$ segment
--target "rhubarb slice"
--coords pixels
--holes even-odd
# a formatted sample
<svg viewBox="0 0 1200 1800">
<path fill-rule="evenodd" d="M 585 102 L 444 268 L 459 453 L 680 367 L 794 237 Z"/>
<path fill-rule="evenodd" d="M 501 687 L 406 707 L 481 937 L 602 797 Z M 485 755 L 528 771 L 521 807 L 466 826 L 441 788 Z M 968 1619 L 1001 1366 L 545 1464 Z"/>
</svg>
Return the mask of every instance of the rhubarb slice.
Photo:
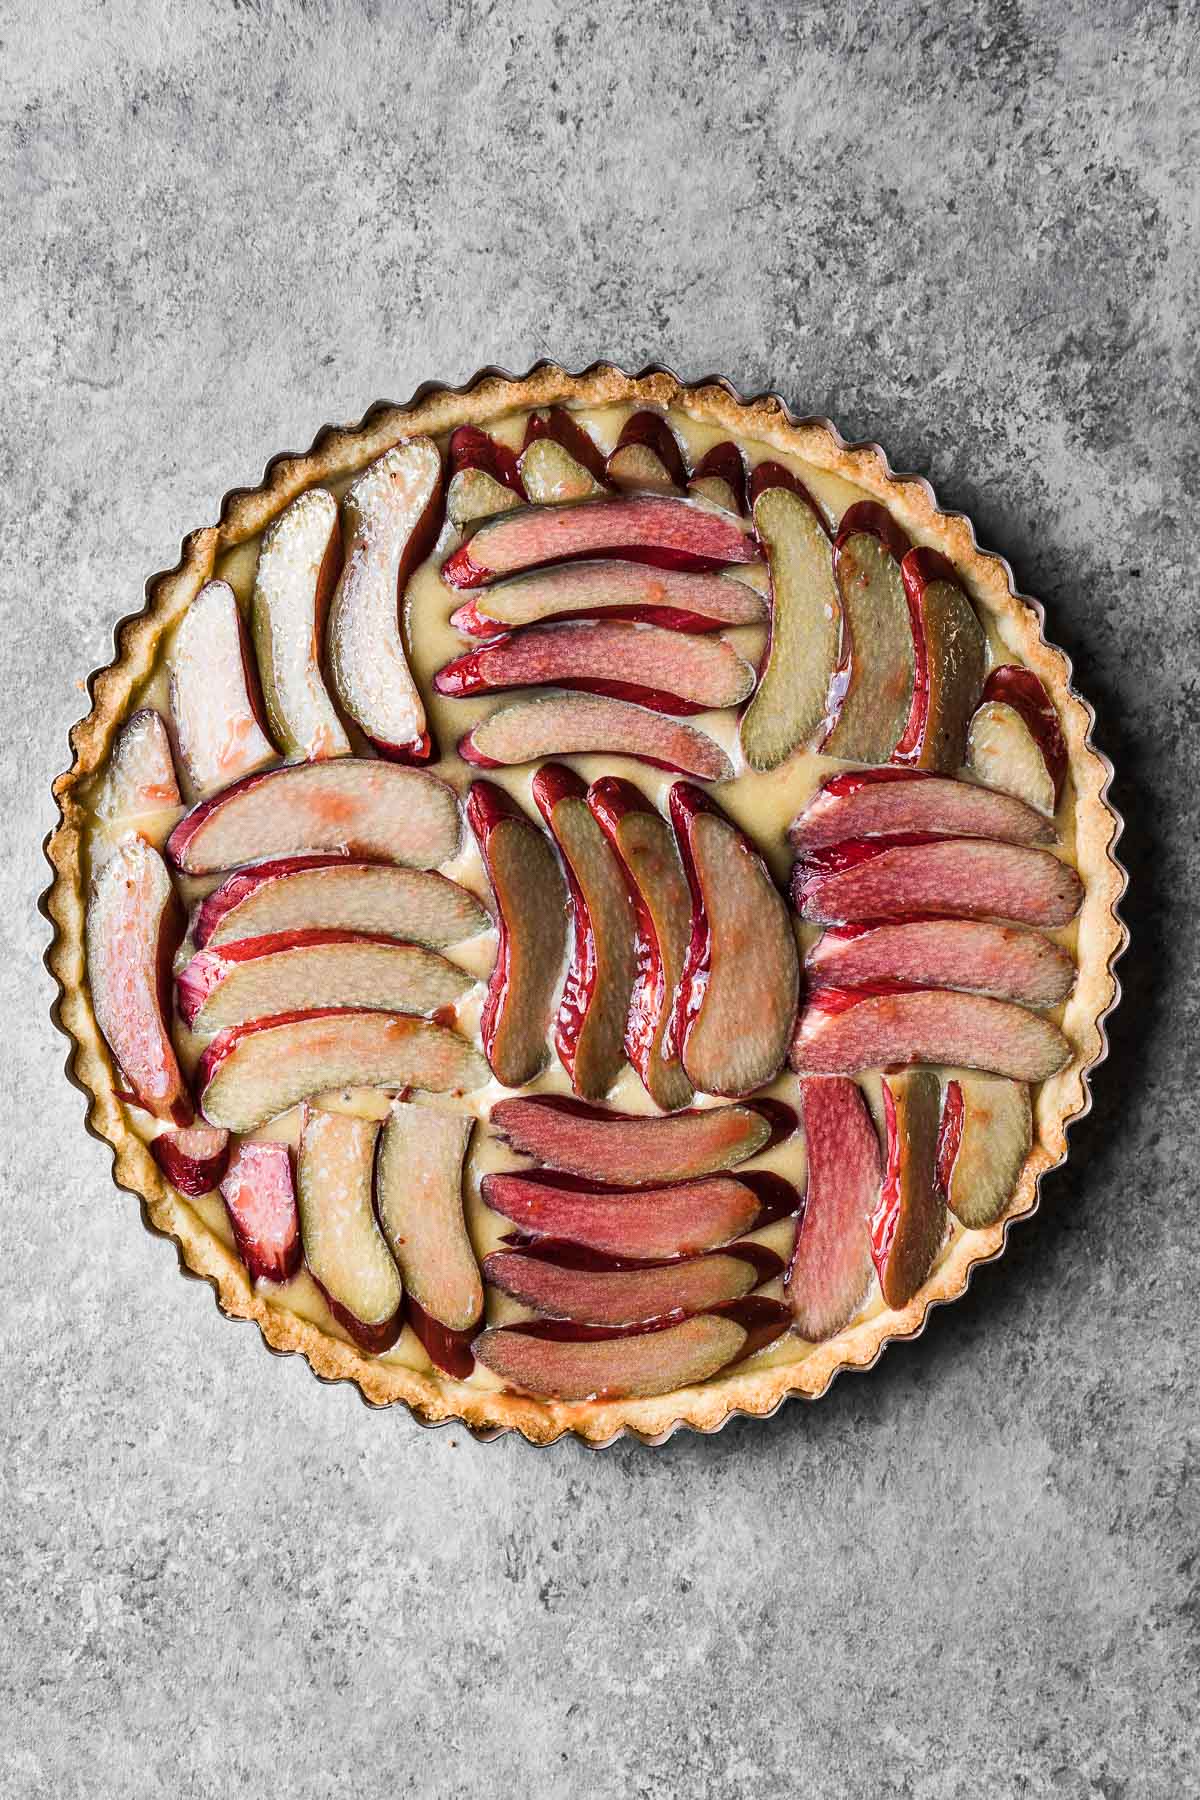
<svg viewBox="0 0 1200 1800">
<path fill-rule="evenodd" d="M 607 460 L 606 473 L 609 484 L 624 492 L 678 493 L 686 484 L 686 471 L 678 441 L 665 420 L 657 413 L 643 409 L 630 416 L 623 427 L 617 444 Z"/>
<path fill-rule="evenodd" d="M 763 861 L 746 836 L 700 790 L 680 781 L 670 791 L 670 812 L 691 892 L 691 938 L 676 998 L 672 1034 L 690 1080 L 704 1093 L 745 1096 L 772 1080 L 784 1063 L 796 1016 L 800 965 L 790 915 Z"/>
<path fill-rule="evenodd" d="M 181 911 L 163 857 L 140 837 L 130 834 L 121 841 L 93 879 L 86 915 L 86 957 L 92 1001 L 98 1025 L 138 1106 L 171 1123 L 184 1126 L 192 1121 L 192 1108 L 169 1031 L 171 963 L 184 931 Z"/>
<path fill-rule="evenodd" d="M 698 1313 L 749 1294 L 757 1286 L 784 1273 L 781 1257 L 759 1245 L 737 1245 L 730 1249 L 664 1263 L 615 1263 L 588 1253 L 557 1248 L 494 1252 L 484 1260 L 484 1274 L 493 1286 L 544 1316 L 600 1326 L 629 1326 Z"/>
<path fill-rule="evenodd" d="M 152 708 L 141 708 L 130 716 L 119 730 L 96 804 L 96 814 L 110 824 L 123 823 L 179 807 L 181 800 L 167 728 L 160 714 Z"/>
<path fill-rule="evenodd" d="M 298 1212 L 289 1146 L 281 1142 L 239 1143 L 220 1188 L 235 1236 L 237 1247 L 252 1282 L 262 1280 L 280 1283 L 290 1280 L 300 1269 L 302 1250 Z"/>
<path fill-rule="evenodd" d="M 447 513 L 453 525 L 461 532 L 476 521 L 521 506 L 526 499 L 515 454 L 507 447 L 477 427 L 461 426 L 452 433 L 448 448 L 451 475 L 446 502 Z"/>
<path fill-rule="evenodd" d="M 483 1286 L 463 1216 L 462 1169 L 473 1122 L 470 1118 L 395 1101 L 384 1127 L 376 1170 L 376 1203 L 381 1226 L 401 1274 L 407 1298 L 407 1317 L 435 1365 L 456 1378 L 466 1379 L 474 1366 L 469 1344 L 483 1312 Z"/>
<path fill-rule="evenodd" d="M 179 869 L 191 876 L 212 873 L 252 861 L 286 858 L 306 852 L 326 852 L 428 868 L 450 859 L 459 849 L 460 825 L 456 796 L 448 786 L 427 772 L 395 767 L 380 761 L 348 758 L 308 765 L 292 765 L 251 777 L 221 795 L 192 809 L 172 832 L 166 850 Z"/>
<path fill-rule="evenodd" d="M 527 445 L 518 462 L 523 488 L 530 502 L 536 505 L 551 505 L 588 500 L 604 495 L 607 491 L 603 482 L 599 480 L 559 442 L 551 437 L 539 437 Z"/>
<path fill-rule="evenodd" d="M 840 607 L 833 575 L 831 546 L 822 521 L 809 499 L 780 486 L 769 486 L 754 501 L 754 526 L 766 553 L 771 575 L 771 630 L 757 693 L 742 718 L 741 741 L 746 760 L 755 770 L 770 771 L 812 739 L 825 718 L 828 691 L 838 655 Z"/>
<path fill-rule="evenodd" d="M 826 1340 L 846 1326 L 863 1305 L 871 1285 L 873 1266 L 868 1221 L 881 1193 L 881 1166 L 878 1139 L 862 1094 L 854 1081 L 830 1077 L 806 1079 L 800 1083 L 802 1116 L 808 1159 L 807 1194 L 797 1225 L 793 1254 L 786 1278 L 786 1291 L 799 1335 L 811 1342 Z"/>
<path fill-rule="evenodd" d="M 607 555 L 672 568 L 701 571 L 756 560 L 755 544 L 733 520 L 683 498 L 644 496 L 628 499 L 531 508 L 486 524 L 443 565 L 443 577 L 456 588 L 475 588 L 501 577 L 555 562 Z"/>
<path fill-rule="evenodd" d="M 831 695 L 836 717 L 822 745 L 824 754 L 867 763 L 887 762 L 901 737 L 910 714 L 915 674 L 914 641 L 900 563 L 910 544 L 883 507 L 871 501 L 854 504 L 841 520 L 833 554 L 834 574 L 842 609 L 842 630 L 839 664 Z"/>
<path fill-rule="evenodd" d="M 698 464 L 687 487 L 690 493 L 737 515 L 745 515 L 747 508 L 747 488 L 744 458 L 739 447 L 729 439 L 711 447 Z"/>
<path fill-rule="evenodd" d="M 707 1312 L 668 1327 L 629 1333 L 540 1320 L 486 1331 L 474 1343 L 475 1356 L 512 1388 L 566 1402 L 664 1394 L 702 1381 L 759 1349 L 786 1330 L 790 1316 L 778 1303 L 752 1298 L 737 1302 L 726 1312 Z"/>
<path fill-rule="evenodd" d="M 893 980 L 919 987 L 955 987 L 1037 1007 L 1057 1005 L 1070 992 L 1076 971 L 1068 951 L 1040 933 L 1019 928 L 965 920 L 932 919 L 869 927 L 830 927 L 807 954 L 806 971 L 811 984 L 846 988 Z"/>
<path fill-rule="evenodd" d="M 950 1207 L 964 1226 L 979 1230 L 999 1220 L 1010 1203 L 1033 1143 L 1032 1109 L 1029 1091 L 1025 1084 L 982 1076 L 958 1076 L 946 1084 L 937 1148 L 937 1179 Z"/>
<path fill-rule="evenodd" d="M 817 853 L 796 865 L 793 876 L 793 902 L 802 918 L 825 923 L 876 921 L 917 914 L 1004 920 L 1043 926 L 1063 926 L 1075 916 L 1083 899 L 1083 886 L 1076 871 L 1047 851 L 975 839 L 900 841 L 859 839 Z"/>
<path fill-rule="evenodd" d="M 433 546 L 439 526 L 442 477 L 440 454 L 431 438 L 417 438 L 394 446 L 360 475 L 347 492 L 344 503 L 351 526 L 349 551 L 330 610 L 328 638 L 331 673 L 343 707 L 383 756 L 402 762 L 425 762 L 434 754 L 422 701 L 407 662 L 400 630 L 400 610 L 409 576 Z"/>
<path fill-rule="evenodd" d="M 459 698 L 527 686 L 552 686 L 611 696 L 670 714 L 688 714 L 736 705 L 754 688 L 754 672 L 727 642 L 718 637 L 693 635 L 638 622 L 607 620 L 564 623 L 529 628 L 498 639 L 443 666 L 433 680 L 437 692 Z"/>
<path fill-rule="evenodd" d="M 798 1072 L 852 1074 L 861 1070 L 913 1063 L 945 1064 L 989 1071 L 1023 1081 L 1043 1081 L 1071 1061 L 1072 1047 L 1056 1025 L 1023 1007 L 983 996 L 942 990 L 874 993 L 867 989 L 819 989 L 804 1008 L 791 1050 L 791 1064 Z"/>
<path fill-rule="evenodd" d="M 180 1014 L 195 1033 L 208 1033 L 269 1016 L 338 1007 L 427 1014 L 452 1006 L 473 984 L 474 978 L 458 966 L 422 946 L 328 930 L 288 930 L 199 951 L 176 978 Z"/>
<path fill-rule="evenodd" d="M 500 939 L 481 1018 L 482 1042 L 494 1075 L 506 1086 L 517 1087 L 533 1079 L 549 1061 L 547 1044 L 554 999 L 566 952 L 567 894 L 551 843 L 500 787 L 487 781 L 476 781 L 468 792 L 466 816 L 479 846 L 495 898 Z"/>
<path fill-rule="evenodd" d="M 667 1186 L 625 1190 L 565 1182 L 562 1177 L 488 1174 L 480 1187 L 485 1204 L 517 1225 L 520 1240 L 540 1239 L 573 1245 L 604 1257 L 653 1261 L 694 1255 L 729 1243 L 752 1230 L 795 1213 L 802 1202 L 793 1186 L 775 1174 L 751 1174 L 743 1176 L 717 1175 Z"/>
<path fill-rule="evenodd" d="M 797 1123 L 789 1108 L 767 1101 L 686 1112 L 667 1118 L 644 1117 L 606 1110 L 560 1097 L 544 1096 L 501 1101 L 491 1111 L 491 1128 L 515 1150 L 549 1166 L 591 1181 L 635 1187 L 685 1180 L 732 1168 L 792 1134 Z"/>
<path fill-rule="evenodd" d="M 911 770 L 886 768 L 841 773 L 828 780 L 789 827 L 789 839 L 799 855 L 857 838 L 914 833 L 937 835 L 985 837 L 1029 847 L 1054 843 L 1054 830 L 1043 817 L 1016 799 L 964 781 L 941 778 Z"/>
<path fill-rule="evenodd" d="M 1008 664 L 993 670 L 985 684 L 982 703 L 971 720 L 967 749 L 967 766 L 986 787 L 1001 790 L 1052 818 L 1058 804 L 1067 768 L 1067 752 L 1057 714 L 1037 676 L 1027 668 Z"/>
<path fill-rule="evenodd" d="M 556 1049 L 577 1096 L 598 1101 L 609 1091 L 624 1063 L 624 1037 L 635 970 L 634 915 L 622 869 L 587 803 L 587 789 L 581 779 L 563 765 L 548 763 L 539 769 L 532 783 L 532 794 L 559 849 L 567 879 L 573 922 L 572 949 L 555 1024 Z"/>
<path fill-rule="evenodd" d="M 872 1252 L 884 1300 L 894 1310 L 907 1306 L 928 1277 L 943 1243 L 947 1221 L 945 1203 L 935 1177 L 940 1098 L 938 1078 L 930 1071 L 917 1069 L 886 1077 L 882 1082 L 887 1147 L 885 1173 L 879 1200 L 870 1222 Z"/>
<path fill-rule="evenodd" d="M 482 1086 L 487 1079 L 487 1065 L 466 1040 L 431 1020 L 405 1015 L 333 1009 L 236 1026 L 217 1035 L 205 1050 L 198 1072 L 202 1109 L 209 1122 L 239 1133 L 249 1133 L 308 1097 L 346 1087 L 419 1088 L 434 1092 L 466 1092 Z"/>
<path fill-rule="evenodd" d="M 667 1042 L 675 992 L 682 975 L 690 936 L 690 895 L 674 836 L 665 821 L 631 782 L 606 776 L 590 787 L 587 800 L 623 871 L 634 910 L 635 930 L 635 974 L 625 1031 L 625 1052 L 654 1102 L 665 1112 L 675 1111 L 690 1104 L 694 1093 L 673 1041 Z"/>
<path fill-rule="evenodd" d="M 247 640 L 232 587 L 222 580 L 209 581 L 193 599 L 175 633 L 168 657 L 170 707 L 177 750 L 193 796 L 202 799 L 276 760 L 277 751 L 266 736 L 259 721 Z"/>
<path fill-rule="evenodd" d="M 299 1216 L 305 1259 L 339 1323 L 362 1349 L 377 1355 L 395 1344 L 402 1328 L 403 1289 L 399 1272 L 380 1230 L 372 1207 L 372 1176 L 378 1125 L 358 1117 L 325 1112 L 304 1106 L 297 1173 Z"/>
<path fill-rule="evenodd" d="M 200 1122 L 163 1133 L 150 1142 L 151 1153 L 165 1176 L 178 1191 L 190 1197 L 206 1194 L 216 1187 L 225 1171 L 229 1156 L 229 1133 Z"/>
<path fill-rule="evenodd" d="M 510 628 L 547 621 L 605 616 L 636 619 L 674 630 L 706 632 L 726 626 L 764 623 L 769 613 L 763 596 L 744 582 L 731 576 L 657 568 L 639 563 L 600 560 L 569 563 L 502 581 L 477 593 L 451 615 L 451 625 L 468 636 L 489 637 Z"/>
<path fill-rule="evenodd" d="M 329 601 L 341 567 L 342 545 L 337 502 L 329 491 L 316 487 L 297 496 L 262 538 L 251 608 L 253 635 L 269 728 L 286 756 L 313 760 L 350 754 L 350 742 L 325 687 L 318 658 Z"/>
<path fill-rule="evenodd" d="M 915 662 L 915 677 L 908 723 L 893 753 L 893 761 L 952 774 L 964 764 L 968 724 L 981 695 L 987 658 L 985 634 L 950 562 L 929 548 L 913 548 L 903 557 L 901 568 L 911 620 Z"/>
<path fill-rule="evenodd" d="M 330 930 L 390 938 L 438 948 L 471 938 L 492 927 L 487 909 L 462 886 L 437 873 L 326 856 L 289 858 L 255 865 L 231 875 L 200 904 L 193 925 L 193 938 L 199 949 L 283 931 Z"/>
<path fill-rule="evenodd" d="M 703 732 L 662 714 L 609 697 L 580 694 L 553 694 L 504 706 L 474 727 L 459 743 L 459 753 L 470 765 L 487 768 L 515 765 L 568 754 L 606 753 L 622 755 L 673 771 L 692 774 L 701 780 L 718 782 L 732 779 L 733 768 L 722 748 Z"/>
</svg>

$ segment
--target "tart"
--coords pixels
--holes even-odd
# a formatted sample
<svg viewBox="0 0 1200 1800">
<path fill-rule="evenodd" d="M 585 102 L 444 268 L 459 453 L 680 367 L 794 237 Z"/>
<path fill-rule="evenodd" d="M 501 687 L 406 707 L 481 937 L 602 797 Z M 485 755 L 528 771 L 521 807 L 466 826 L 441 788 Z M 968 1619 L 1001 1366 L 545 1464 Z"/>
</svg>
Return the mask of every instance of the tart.
<svg viewBox="0 0 1200 1800">
<path fill-rule="evenodd" d="M 1039 1177 L 1066 1157 L 1066 1125 L 1086 1110 L 1124 938 L 1108 765 L 1089 740 L 1093 715 L 1003 563 L 916 478 L 893 476 L 878 446 L 846 444 L 827 421 L 796 419 L 775 395 L 745 401 L 723 382 L 540 365 L 522 380 L 487 371 L 461 391 L 427 388 L 270 465 L 260 488 L 233 492 L 119 631 L 117 659 L 94 677 L 50 844 L 51 964 L 91 1127 L 114 1148 L 114 1174 L 232 1314 L 376 1404 L 405 1403 L 421 1421 L 603 1443 L 626 1431 L 648 1441 L 822 1394 L 839 1368 L 865 1368 L 1003 1249 L 1008 1224 L 1036 1208 Z"/>
</svg>

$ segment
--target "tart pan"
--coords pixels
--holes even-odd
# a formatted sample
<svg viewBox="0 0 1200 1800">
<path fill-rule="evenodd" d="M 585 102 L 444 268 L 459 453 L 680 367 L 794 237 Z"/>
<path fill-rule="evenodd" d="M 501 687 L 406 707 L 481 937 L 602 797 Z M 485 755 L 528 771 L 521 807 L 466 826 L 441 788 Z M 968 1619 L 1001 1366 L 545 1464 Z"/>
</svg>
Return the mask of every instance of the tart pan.
<svg viewBox="0 0 1200 1800">
<path fill-rule="evenodd" d="M 88 1098 L 87 1129 L 113 1149 L 115 1185 L 138 1196 L 146 1229 L 173 1240 L 183 1273 L 209 1283 L 225 1315 L 258 1323 L 266 1347 L 276 1354 L 302 1353 L 322 1381 L 352 1381 L 369 1406 L 402 1405 L 423 1425 L 457 1425 L 482 1442 L 515 1429 L 535 1445 L 572 1435 L 599 1449 L 626 1437 L 658 1446 L 682 1427 L 710 1435 L 735 1416 L 769 1417 L 789 1398 L 819 1399 L 842 1369 L 870 1370 L 889 1343 L 919 1337 L 933 1308 L 961 1297 L 976 1267 L 1003 1254 L 1011 1225 L 1036 1213 L 1042 1178 L 1066 1159 L 1066 1130 L 1091 1110 L 1090 1074 L 1108 1054 L 1104 1021 L 1121 996 L 1114 966 L 1129 941 L 1117 908 L 1129 878 L 1114 850 L 1124 823 L 1109 797 L 1112 765 L 1093 743 L 1094 711 L 1073 686 L 1070 659 L 1045 639 L 1042 604 L 1018 593 L 1007 561 L 979 546 L 967 516 L 941 509 L 926 478 L 893 472 L 883 448 L 872 442 L 848 442 L 828 418 L 796 415 L 773 391 L 745 397 L 722 376 L 686 383 L 661 364 L 631 375 L 610 362 L 595 362 L 576 375 L 543 360 L 522 377 L 488 365 L 458 389 L 427 381 L 402 405 L 376 401 L 356 426 L 324 426 L 307 453 L 282 453 L 268 463 L 258 490 L 232 489 L 223 498 L 218 524 L 185 538 L 177 565 L 147 582 L 145 605 L 115 627 L 116 658 L 87 678 L 91 711 L 69 733 L 73 764 L 52 786 L 60 817 L 44 848 L 54 876 L 39 903 L 54 932 L 44 960 L 59 989 L 51 1017 L 70 1042 L 66 1076 Z M 79 784 L 102 765 L 133 685 L 145 671 L 162 626 L 181 609 L 175 591 L 195 564 L 253 534 L 302 487 L 319 478 L 309 459 L 321 459 L 324 473 L 360 465 L 414 428 L 440 434 L 461 421 L 461 400 L 483 389 L 491 412 L 584 398 L 592 405 L 625 401 L 661 407 L 699 402 L 715 421 L 841 474 L 887 504 L 908 527 L 935 533 L 950 552 L 972 595 L 1013 627 L 1024 660 L 1051 683 L 1058 697 L 1083 824 L 1075 857 L 1087 889 L 1084 906 L 1090 949 L 1076 984 L 1075 1059 L 1038 1093 L 1035 1143 L 1004 1218 L 985 1230 L 963 1232 L 907 1309 L 861 1321 L 793 1366 L 732 1372 L 679 1395 L 578 1407 L 493 1394 L 501 1419 L 464 1419 L 420 1376 L 408 1385 L 429 1388 L 429 1396 L 388 1392 L 387 1375 L 396 1372 L 257 1299 L 239 1264 L 160 1175 L 145 1146 L 125 1127 L 87 994 L 83 968 Z"/>
</svg>

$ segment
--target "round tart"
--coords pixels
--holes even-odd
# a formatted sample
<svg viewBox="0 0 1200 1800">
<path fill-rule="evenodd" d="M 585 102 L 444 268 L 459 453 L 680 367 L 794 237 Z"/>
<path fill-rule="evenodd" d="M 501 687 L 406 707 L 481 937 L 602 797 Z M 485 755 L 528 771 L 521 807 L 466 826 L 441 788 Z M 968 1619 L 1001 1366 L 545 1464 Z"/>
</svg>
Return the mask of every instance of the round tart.
<svg viewBox="0 0 1200 1800">
<path fill-rule="evenodd" d="M 775 395 L 744 401 L 722 382 L 540 366 L 522 380 L 487 372 L 461 391 L 428 388 L 269 466 L 261 488 L 233 493 L 120 631 L 118 660 L 95 676 L 50 843 L 53 970 L 91 1125 L 115 1150 L 115 1176 L 235 1315 L 376 1404 L 405 1402 L 421 1420 L 604 1443 L 626 1429 L 650 1441 L 823 1392 L 840 1367 L 866 1367 L 1002 1250 L 1009 1222 L 1034 1210 L 1040 1176 L 1066 1156 L 1066 1124 L 1085 1110 L 1123 941 L 1108 764 L 1090 743 L 1091 712 L 1006 568 L 917 478 L 893 476 L 876 445 L 848 446 L 825 420 L 797 420 Z"/>
</svg>

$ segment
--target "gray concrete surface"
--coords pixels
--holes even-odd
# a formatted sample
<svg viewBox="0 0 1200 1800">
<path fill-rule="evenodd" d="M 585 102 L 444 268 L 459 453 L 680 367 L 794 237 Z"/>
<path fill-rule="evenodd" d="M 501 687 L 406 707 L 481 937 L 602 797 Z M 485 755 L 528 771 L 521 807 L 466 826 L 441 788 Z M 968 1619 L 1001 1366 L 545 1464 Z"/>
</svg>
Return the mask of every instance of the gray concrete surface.
<svg viewBox="0 0 1200 1800">
<path fill-rule="evenodd" d="M 776 1795 L 1171 1796 L 1197 1792 L 1200 1599 L 1197 1533 L 1195 1198 L 1198 757 L 1196 459 L 1200 17 L 1194 4 L 773 5 L 327 4 L 0 0 L 3 731 L 2 1086 L 7 1100 L 0 1242 L 0 1791 L 5 1796 L 509 1795 L 773 1800 Z M 368 1411 L 226 1322 L 112 1189 L 47 1017 L 40 844 L 83 673 L 106 657 L 113 623 L 229 485 L 255 478 L 268 454 L 431 374 L 459 381 L 485 360 L 520 369 L 547 352 L 577 366 L 602 353 L 771 386 L 927 472 L 1044 600 L 1119 765 L 1137 947 L 1094 1115 L 1006 1262 L 869 1378 L 844 1380 L 822 1405 L 655 1451 L 485 1445 Z"/>
</svg>

